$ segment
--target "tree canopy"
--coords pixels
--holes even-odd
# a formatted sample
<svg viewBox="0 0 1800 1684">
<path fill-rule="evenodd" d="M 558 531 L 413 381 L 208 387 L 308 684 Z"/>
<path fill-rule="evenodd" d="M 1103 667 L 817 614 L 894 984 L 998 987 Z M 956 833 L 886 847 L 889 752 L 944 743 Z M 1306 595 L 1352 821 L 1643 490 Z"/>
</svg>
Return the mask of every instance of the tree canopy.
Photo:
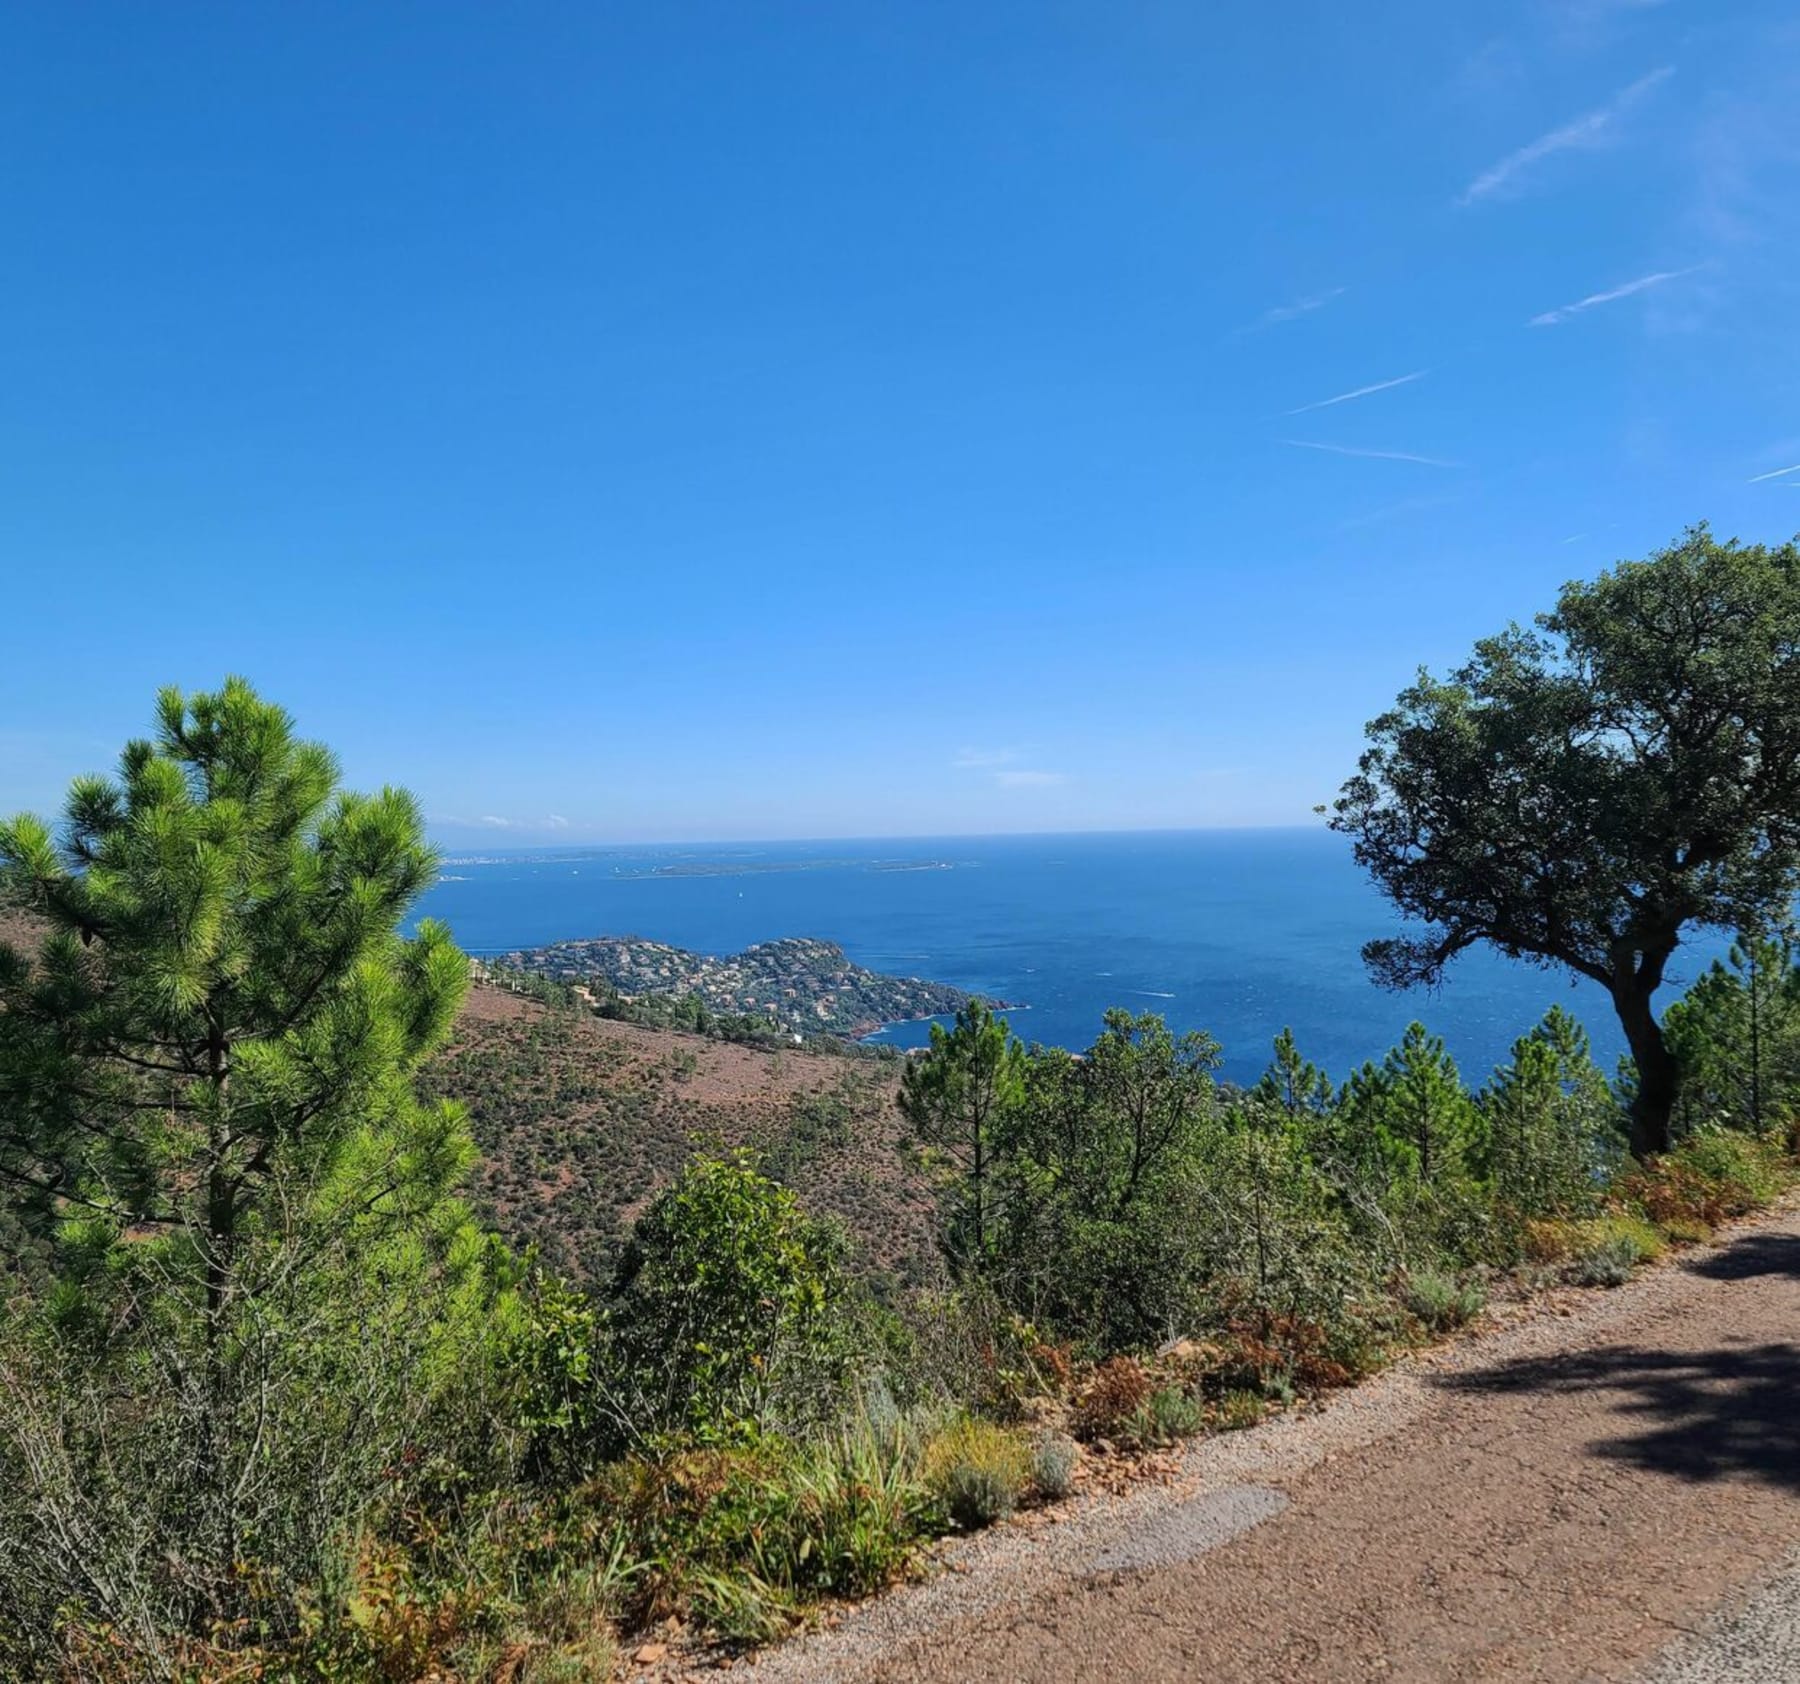
<svg viewBox="0 0 1800 1684">
<path fill-rule="evenodd" d="M 437 869 L 412 797 L 395 789 L 368 796 L 336 791 L 337 765 L 322 746 L 296 740 L 289 717 L 235 678 L 214 694 L 161 693 L 157 738 L 127 744 L 117 780 L 87 776 L 72 784 L 60 836 L 31 815 L 0 823 L 0 877 L 50 928 L 35 957 L 0 945 L 0 1174 L 46 1224 L 77 1204 L 125 1228 L 184 1235 L 214 1303 L 231 1287 L 231 1247 L 266 1192 L 297 1171 L 315 1194 L 373 1128 L 410 1156 L 409 1180 L 437 1157 L 442 1183 L 461 1170 L 468 1148 L 458 1119 L 416 1104 L 409 1074 L 444 1037 L 467 983 L 467 964 L 441 927 L 427 923 L 412 942 L 400 940 L 395 924 Z M 368 1200 L 392 1203 L 400 1185 L 376 1170 Z"/>
<path fill-rule="evenodd" d="M 1424 671 L 1368 729 L 1370 744 L 1334 806 L 1332 827 L 1352 838 L 1357 859 L 1404 916 L 1430 926 L 1428 933 L 1370 941 L 1364 955 L 1378 982 L 1397 987 L 1436 983 L 1450 959 L 1476 943 L 1592 978 L 1609 992 L 1638 1067 L 1631 1144 L 1637 1154 L 1666 1148 L 1680 1072 L 1651 1005 L 1677 947 L 1691 930 L 1754 928 L 1784 911 L 1800 888 L 1800 549 L 1720 542 L 1699 525 L 1666 550 L 1563 589 L 1554 611 L 1477 643 L 1470 661 L 1442 680 Z"/>
</svg>

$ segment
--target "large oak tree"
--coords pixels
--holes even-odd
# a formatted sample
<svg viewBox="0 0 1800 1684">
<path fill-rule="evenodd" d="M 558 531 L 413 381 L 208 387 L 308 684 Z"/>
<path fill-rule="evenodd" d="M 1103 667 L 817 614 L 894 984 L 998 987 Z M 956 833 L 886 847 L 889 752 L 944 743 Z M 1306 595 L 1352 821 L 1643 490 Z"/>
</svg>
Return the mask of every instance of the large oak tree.
<svg viewBox="0 0 1800 1684">
<path fill-rule="evenodd" d="M 1436 982 L 1453 956 L 1476 944 L 1592 978 L 1609 992 L 1638 1068 L 1630 1144 L 1638 1155 L 1666 1148 L 1681 1074 L 1652 1003 L 1684 934 L 1755 927 L 1784 913 L 1800 890 L 1800 549 L 1716 541 L 1702 524 L 1652 557 L 1564 587 L 1554 611 L 1477 644 L 1469 662 L 1442 681 L 1424 672 L 1368 730 L 1370 745 L 1335 805 L 1332 827 L 1352 838 L 1356 857 L 1404 916 L 1429 926 L 1423 935 L 1370 941 L 1363 954 L 1377 980 L 1395 988 Z"/>
</svg>

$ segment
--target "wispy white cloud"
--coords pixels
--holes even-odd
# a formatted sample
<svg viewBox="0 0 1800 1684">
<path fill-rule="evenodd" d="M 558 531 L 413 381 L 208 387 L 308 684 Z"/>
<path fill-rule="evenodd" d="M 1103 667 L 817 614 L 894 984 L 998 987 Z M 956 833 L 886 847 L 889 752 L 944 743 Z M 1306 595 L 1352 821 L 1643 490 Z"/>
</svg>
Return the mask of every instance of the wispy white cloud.
<svg viewBox="0 0 1800 1684">
<path fill-rule="evenodd" d="M 1473 180 L 1456 201 L 1464 207 L 1515 188 L 1518 178 L 1549 157 L 1569 150 L 1588 150 L 1606 144 L 1621 117 L 1673 74 L 1673 67 L 1664 66 L 1642 77 L 1619 92 L 1609 103 L 1541 136 L 1505 157 Z"/>
<path fill-rule="evenodd" d="M 1694 265 L 1679 270 L 1656 272 L 1642 276 L 1611 289 L 1590 295 L 1578 301 L 1540 314 L 1530 319 L 1530 325 L 1537 327 L 1553 326 L 1593 308 L 1614 302 L 1694 273 L 1702 266 Z"/>
<path fill-rule="evenodd" d="M 1027 789 L 1051 787 L 1069 782 L 1068 774 L 1056 771 L 1028 769 L 1011 769 L 995 772 L 994 777 L 996 786 L 1003 789 Z"/>
<path fill-rule="evenodd" d="M 1355 447 L 1316 441 L 1285 439 L 1279 442 L 1289 446 L 1360 458 L 1400 461 L 1442 468 L 1454 468 L 1462 465 L 1453 461 L 1407 452 Z"/>
<path fill-rule="evenodd" d="M 1270 308 L 1246 331 L 1257 331 L 1297 319 L 1321 308 L 1342 295 L 1348 289 L 1340 286 L 1300 298 L 1289 303 Z"/>
<path fill-rule="evenodd" d="M 1291 409 L 1284 413 L 1290 416 L 1330 407 L 1411 383 L 1424 377 L 1430 371 L 1420 370 L 1402 376 L 1368 385 Z"/>
<path fill-rule="evenodd" d="M 1800 473 L 1800 462 L 1789 466 L 1772 470 L 1752 476 L 1747 483 L 1756 483 L 1784 477 L 1791 474 Z"/>
</svg>

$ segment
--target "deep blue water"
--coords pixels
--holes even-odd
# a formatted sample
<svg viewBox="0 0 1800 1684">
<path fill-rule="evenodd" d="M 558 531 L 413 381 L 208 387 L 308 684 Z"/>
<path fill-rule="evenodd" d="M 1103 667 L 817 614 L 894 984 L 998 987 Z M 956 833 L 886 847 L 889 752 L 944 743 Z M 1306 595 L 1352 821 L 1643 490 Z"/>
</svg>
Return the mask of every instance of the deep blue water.
<svg viewBox="0 0 1800 1684">
<path fill-rule="evenodd" d="M 467 950 L 484 953 L 602 934 L 632 934 L 716 954 L 787 935 L 827 938 L 872 969 L 941 980 L 1029 1006 L 1012 1019 L 1023 1038 L 1080 1049 L 1092 1041 L 1109 1004 L 1162 1013 L 1176 1029 L 1203 1028 L 1224 1045 L 1226 1074 L 1245 1081 L 1262 1069 L 1274 1034 L 1290 1024 L 1306 1054 L 1337 1077 L 1396 1042 L 1414 1016 L 1443 1036 L 1470 1082 L 1479 1082 L 1553 1002 L 1581 1016 L 1608 1071 L 1623 1047 L 1608 1002 L 1595 986 L 1477 951 L 1460 958 L 1440 992 L 1391 995 L 1370 984 L 1359 959 L 1360 944 L 1397 924 L 1355 867 L 1343 840 L 1321 830 L 1262 830 L 1009 838 L 549 850 L 449 860 L 421 910 L 446 921 Z M 1677 957 L 1668 993 L 1671 998 L 1713 954 L 1710 947 Z M 883 1031 L 899 1046 L 923 1042 L 925 1025 Z"/>
</svg>

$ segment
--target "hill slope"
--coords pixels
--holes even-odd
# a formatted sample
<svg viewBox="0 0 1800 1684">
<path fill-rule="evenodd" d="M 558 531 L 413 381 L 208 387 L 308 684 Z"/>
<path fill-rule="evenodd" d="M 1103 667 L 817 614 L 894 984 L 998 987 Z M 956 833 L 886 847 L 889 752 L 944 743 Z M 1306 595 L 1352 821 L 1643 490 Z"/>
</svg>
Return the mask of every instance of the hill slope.
<svg viewBox="0 0 1800 1684">
<path fill-rule="evenodd" d="M 536 1243 L 551 1266 L 590 1279 L 605 1274 L 629 1220 L 699 1143 L 749 1144 L 766 1151 L 772 1171 L 791 1183 L 815 1212 L 843 1219 L 873 1277 L 912 1281 L 935 1272 L 929 1193 L 902 1158 L 902 1125 L 894 1106 L 899 1062 L 818 1050 L 764 1051 L 679 1032 L 602 1019 L 478 986 L 471 993 L 449 1046 L 426 1069 L 427 1091 L 466 1103 L 481 1156 L 475 1193 L 502 1233 L 515 1243 Z"/>
<path fill-rule="evenodd" d="M 925 1279 L 939 1268 L 930 1228 L 931 1196 L 901 1154 L 902 1126 L 894 1106 L 899 1061 L 833 1050 L 830 1043 L 770 1052 L 667 1029 L 599 1019 L 582 1010 L 560 1009 L 477 984 L 470 992 L 448 1047 L 428 1064 L 421 1087 L 430 1094 L 464 1101 L 481 1156 L 471 1189 L 478 1207 L 512 1244 L 536 1244 L 548 1266 L 591 1281 L 604 1277 L 632 1217 L 701 1142 L 754 1145 L 768 1154 L 769 1168 L 796 1188 L 814 1212 L 840 1218 L 851 1233 L 862 1266 L 876 1281 Z M 42 939 L 43 925 L 23 914 L 0 908 L 0 939 L 30 951 Z"/>
</svg>

